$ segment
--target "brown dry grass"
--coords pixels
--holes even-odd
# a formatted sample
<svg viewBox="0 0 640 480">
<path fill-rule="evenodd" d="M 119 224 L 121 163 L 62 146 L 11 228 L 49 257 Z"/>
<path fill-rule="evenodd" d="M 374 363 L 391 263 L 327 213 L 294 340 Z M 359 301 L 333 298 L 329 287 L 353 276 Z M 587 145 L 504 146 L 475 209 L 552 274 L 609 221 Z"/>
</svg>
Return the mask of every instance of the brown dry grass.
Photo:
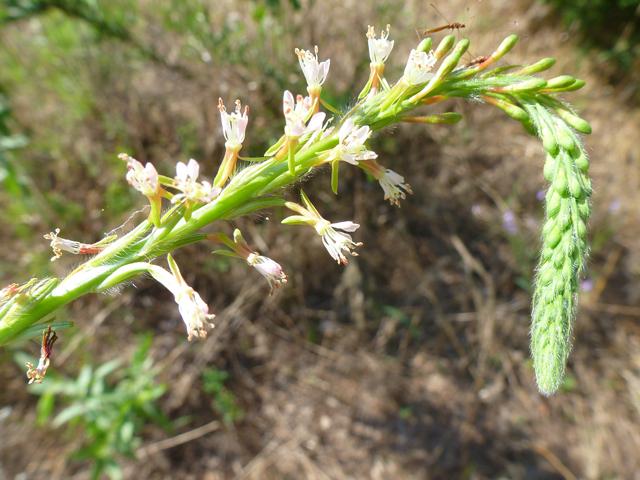
<svg viewBox="0 0 640 480">
<path fill-rule="evenodd" d="M 320 174 L 305 186 L 329 218 L 361 222 L 357 238 L 365 242 L 360 257 L 342 269 L 329 262 L 311 232 L 279 226 L 275 220 L 238 222 L 248 240 L 283 265 L 291 280 L 274 298 L 264 298 L 268 289 L 239 266 L 223 277 L 202 267 L 209 255 L 207 248 L 189 248 L 175 255 L 188 279 L 219 315 L 217 328 L 205 342 L 185 344 L 172 298 L 148 281 L 114 299 L 84 297 L 68 309 L 81 333 L 72 352 L 63 340 L 60 354 L 70 362 L 88 359 L 82 349 L 93 349 L 92 361 L 103 361 L 132 350 L 132 332 L 154 331 L 153 355 L 167 366 L 161 377 L 171 388 L 159 403 L 169 416 L 197 415 L 192 428 L 210 425 L 188 442 L 157 450 L 142 461 L 125 463 L 125 479 L 343 479 L 454 478 L 573 479 L 636 478 L 640 467 L 640 341 L 639 151 L 635 136 L 640 129 L 638 109 L 627 102 L 624 92 L 601 82 L 599 65 L 563 32 L 556 17 L 539 4 L 485 0 L 481 3 L 452 2 L 438 7 L 454 21 L 466 21 L 475 15 L 472 28 L 460 32 L 470 37 L 474 54 L 488 54 L 504 35 L 516 29 L 522 40 L 508 62 L 531 62 L 550 55 L 559 60 L 551 74 L 568 73 L 587 80 L 587 87 L 569 98 L 592 124 L 595 133 L 587 138 L 595 189 L 590 230 L 594 245 L 588 275 L 596 281 L 595 289 L 582 295 L 568 375 L 576 381 L 571 388 L 547 399 L 537 394 L 528 358 L 529 294 L 515 285 L 517 277 L 531 277 L 528 253 L 535 251 L 542 209 L 534 197 L 543 186 L 541 146 L 498 110 L 456 102 L 450 107 L 465 114 L 464 121 L 454 127 L 402 128 L 375 141 L 383 162 L 408 177 L 415 193 L 397 210 L 381 203 L 380 193 L 355 172 L 343 171 L 340 197 L 328 195 L 328 176 Z M 216 69 L 195 63 L 184 66 L 195 74 L 191 79 L 158 65 L 120 73 L 97 98 L 97 111 L 121 116 L 138 159 L 169 169 L 182 149 L 177 129 L 186 118 L 192 123 L 200 159 L 212 170 L 221 155 L 222 143 L 215 106 L 219 95 L 229 101 L 239 95 L 252 109 L 251 129 L 270 129 L 269 120 L 258 120 L 264 108 L 277 112 L 281 94 L 275 76 L 258 80 L 253 65 Z M 386 72 L 398 72 L 415 37 L 416 18 L 427 26 L 444 23 L 423 1 L 394 4 L 331 1 L 307 5 L 290 17 L 296 37 L 284 36 L 277 45 L 262 45 L 260 51 L 276 56 L 297 46 L 320 45 L 321 58 L 332 58 L 332 91 L 357 87 L 363 74 L 364 26 L 391 23 L 396 45 Z M 86 465 L 65 460 L 81 441 L 33 427 L 36 400 L 25 391 L 24 373 L 9 362 L 0 365 L 0 407 L 12 408 L 1 422 L 0 480 L 26 472 L 26 479 L 87 478 Z M 78 190 L 84 167 L 73 163 L 92 154 L 100 163 L 113 147 L 96 119 L 62 140 L 77 157 L 60 162 L 39 187 L 59 189 L 63 197 L 81 200 L 87 207 L 80 235 L 96 238 L 113 226 L 100 223 L 101 195 L 112 177 Z M 247 415 L 233 426 L 216 426 L 209 398 L 200 391 L 200 370 L 210 364 L 232 372 L 230 387 Z M 18 120 L 38 132 L 54 122 L 55 100 L 38 109 L 17 89 L 13 98 Z M 516 212 L 524 254 L 507 241 L 499 223 L 506 207 Z M 175 41 L 150 28 L 139 33 L 169 57 L 175 54 Z M 29 250 L 8 233 L 1 246 L 5 259 L 24 259 Z M 249 6 L 218 1 L 212 19 L 235 10 L 246 19 Z M 166 438 L 166 433 L 152 429 L 145 432 L 145 447 Z M 52 220 L 44 216 L 33 220 L 35 231 L 47 232 Z M 393 306 L 409 318 L 410 328 L 383 307 Z M 99 71 L 89 77 L 99 83 Z"/>
</svg>

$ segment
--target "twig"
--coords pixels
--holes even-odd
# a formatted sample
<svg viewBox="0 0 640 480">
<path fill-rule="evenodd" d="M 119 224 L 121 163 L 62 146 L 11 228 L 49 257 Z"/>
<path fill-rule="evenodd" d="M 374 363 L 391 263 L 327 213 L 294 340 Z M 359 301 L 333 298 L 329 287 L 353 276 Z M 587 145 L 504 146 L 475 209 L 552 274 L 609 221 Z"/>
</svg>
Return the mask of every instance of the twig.
<svg viewBox="0 0 640 480">
<path fill-rule="evenodd" d="M 199 438 L 220 428 L 221 423 L 216 420 L 195 429 L 173 437 L 139 448 L 136 452 L 136 456 L 140 459 L 154 454 L 166 449 L 172 448 Z"/>
<path fill-rule="evenodd" d="M 566 480 L 577 480 L 576 476 L 546 447 L 542 445 L 536 444 L 538 445 L 532 445 L 532 449 L 537 453 L 545 457 L 558 471 Z"/>
</svg>

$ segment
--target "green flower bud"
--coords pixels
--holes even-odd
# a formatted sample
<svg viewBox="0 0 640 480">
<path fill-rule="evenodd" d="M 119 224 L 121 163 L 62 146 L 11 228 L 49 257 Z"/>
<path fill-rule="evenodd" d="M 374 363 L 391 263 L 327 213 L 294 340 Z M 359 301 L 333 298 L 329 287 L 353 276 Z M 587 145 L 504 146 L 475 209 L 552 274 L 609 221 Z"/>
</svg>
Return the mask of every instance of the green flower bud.
<svg viewBox="0 0 640 480">
<path fill-rule="evenodd" d="M 575 227 L 577 233 L 580 238 L 586 238 L 587 231 L 586 228 L 586 223 L 581 219 L 579 219 L 576 223 Z M 581 256 L 579 256 L 579 259 L 581 259 Z"/>
<path fill-rule="evenodd" d="M 462 55 L 465 53 L 468 48 L 470 43 L 468 39 L 462 39 L 456 46 L 454 50 L 442 63 L 440 68 L 436 74 L 436 78 L 443 78 L 455 68 L 458 64 Z"/>
<path fill-rule="evenodd" d="M 536 283 L 540 285 L 548 285 L 553 279 L 555 274 L 555 270 L 547 265 L 546 266 L 547 268 L 542 269 L 539 273 L 536 279 Z"/>
<path fill-rule="evenodd" d="M 546 125 L 542 125 L 540 129 L 540 135 L 542 139 L 544 148 L 548 153 L 554 157 L 558 155 L 559 149 L 558 142 L 557 142 L 554 134 Z"/>
<path fill-rule="evenodd" d="M 548 80 L 546 88 L 553 89 L 559 89 L 568 87 L 574 84 L 577 80 L 573 77 L 568 75 L 562 75 L 549 80 Z"/>
<path fill-rule="evenodd" d="M 555 132 L 557 141 L 560 147 L 567 151 L 573 150 L 575 147 L 575 143 L 570 133 L 569 133 L 563 126 L 559 125 Z"/>
<path fill-rule="evenodd" d="M 498 87 L 492 87 L 487 90 L 497 92 L 506 92 L 511 93 L 520 92 L 537 91 L 545 87 L 547 84 L 546 80 L 539 78 L 531 78 L 531 79 L 516 83 L 508 86 Z"/>
<path fill-rule="evenodd" d="M 519 70 L 512 73 L 512 75 L 521 76 L 531 75 L 537 73 L 550 69 L 557 61 L 553 58 L 545 58 L 529 66 L 523 68 Z"/>
<path fill-rule="evenodd" d="M 507 53 L 514 48 L 518 40 L 518 36 L 514 34 L 514 35 L 507 36 L 496 50 L 495 55 L 495 60 L 499 59 Z"/>
<path fill-rule="evenodd" d="M 590 134 L 592 131 L 590 124 L 581 118 L 564 109 L 557 109 L 558 114 L 563 120 L 577 131 L 584 134 Z"/>
<path fill-rule="evenodd" d="M 487 95 L 481 95 L 480 98 L 486 102 L 491 104 L 499 108 L 504 111 L 513 118 L 521 122 L 530 122 L 529 115 L 521 108 L 508 101 L 506 97 L 501 96 L 497 98 Z"/>
<path fill-rule="evenodd" d="M 548 181 L 552 181 L 555 175 L 556 165 L 555 159 L 551 155 L 547 155 L 546 158 L 543 169 L 543 175 Z"/>
<path fill-rule="evenodd" d="M 581 184 L 576 174 L 570 176 L 569 183 L 569 190 L 571 195 L 575 198 L 580 198 L 583 193 L 583 189 Z"/>
<path fill-rule="evenodd" d="M 567 196 L 568 186 L 568 181 L 566 173 L 564 169 L 560 166 L 557 170 L 555 177 L 553 181 L 552 188 L 558 193 L 563 196 Z"/>
<path fill-rule="evenodd" d="M 575 166 L 584 172 L 587 172 L 589 168 L 589 161 L 587 157 L 584 153 L 580 152 L 580 154 L 576 159 L 574 156 L 573 162 Z"/>
<path fill-rule="evenodd" d="M 423 52 L 428 53 L 430 50 L 432 45 L 432 41 L 431 37 L 426 37 L 421 41 L 416 50 L 419 52 Z"/>
<path fill-rule="evenodd" d="M 547 204 L 547 213 L 549 217 L 557 217 L 560 211 L 562 200 L 562 196 L 555 191 L 552 191 L 552 195 L 550 200 Z"/>
<path fill-rule="evenodd" d="M 521 122 L 523 127 L 528 134 L 532 136 L 537 136 L 537 132 L 533 123 L 531 120 L 526 120 L 528 121 Z"/>
<path fill-rule="evenodd" d="M 434 53 L 434 55 L 438 60 L 447 53 L 453 46 L 455 42 L 455 35 L 446 35 L 442 40 Z"/>
<path fill-rule="evenodd" d="M 578 207 L 578 211 L 581 217 L 586 218 L 590 217 L 591 213 L 591 208 L 589 203 L 586 199 L 582 201 L 579 201 L 577 205 Z"/>
</svg>

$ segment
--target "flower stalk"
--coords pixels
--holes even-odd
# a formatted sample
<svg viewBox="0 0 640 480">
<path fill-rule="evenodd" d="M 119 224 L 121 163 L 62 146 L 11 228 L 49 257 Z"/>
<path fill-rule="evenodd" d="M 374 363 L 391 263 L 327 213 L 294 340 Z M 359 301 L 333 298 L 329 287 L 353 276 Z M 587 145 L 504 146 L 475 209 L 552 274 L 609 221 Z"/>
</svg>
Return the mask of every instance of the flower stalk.
<svg viewBox="0 0 640 480">
<path fill-rule="evenodd" d="M 382 166 L 368 143 L 375 133 L 402 122 L 422 124 L 454 124 L 462 117 L 454 112 L 428 112 L 429 106 L 452 97 L 481 102 L 497 107 L 522 124 L 526 132 L 540 137 L 547 156 L 543 173 L 549 181 L 541 258 L 533 301 L 531 346 L 539 389 L 546 394 L 554 392 L 561 383 L 570 349 L 570 334 L 574 322 L 578 280 L 587 253 L 586 232 L 591 187 L 587 173 L 589 164 L 577 133 L 590 133 L 590 126 L 556 95 L 580 89 L 584 82 L 564 74 L 548 80 L 533 76 L 554 66 L 554 59 L 545 59 L 528 66 L 504 66 L 487 72 L 487 68 L 513 49 L 518 36 L 508 36 L 491 56 L 458 66 L 470 43 L 466 38 L 456 44 L 454 35 L 446 36 L 433 52 L 430 39 L 425 39 L 409 55 L 403 74 L 392 86 L 384 77 L 385 63 L 394 46 L 387 28 L 377 40 L 372 26 L 366 31 L 371 65 L 369 76 L 355 107 L 338 111 L 335 128 L 328 128 L 325 112 L 320 111 L 322 88 L 329 72 L 330 60 L 318 61 L 318 51 L 295 50 L 308 85 L 308 97 L 283 92 L 284 135 L 267 150 L 264 158 L 252 159 L 238 169 L 248 123 L 248 110 L 237 101 L 232 114 L 218 100 L 225 141 L 225 153 L 212 183 L 198 181 L 200 166 L 195 159 L 177 163 L 175 178 L 162 176 L 150 162 L 144 166 L 128 154 L 119 155 L 127 164 L 126 181 L 149 200 L 150 215 L 129 233 L 87 245 L 57 237 L 58 230 L 48 236 L 57 258 L 62 250 L 93 255 L 63 279 L 33 280 L 21 286 L 12 283 L 0 292 L 0 346 L 18 338 L 57 309 L 83 295 L 115 289 L 142 274 L 149 274 L 173 293 L 189 339 L 205 337 L 213 315 L 208 313 L 208 306 L 184 280 L 170 252 L 185 245 L 207 240 L 223 244 L 230 249 L 213 252 L 240 258 L 266 278 L 271 294 L 288 280 L 279 264 L 251 249 L 237 229 L 232 239 L 221 233 L 210 235 L 200 232 L 202 228 L 267 208 L 286 206 L 297 214 L 284 219 L 284 224 L 312 226 L 321 237 L 323 245 L 338 264 L 347 264 L 347 255 L 356 255 L 355 248 L 363 245 L 350 237 L 359 225 L 350 221 L 334 223 L 324 219 L 302 191 L 302 205 L 283 199 L 286 188 L 307 177 L 324 163 L 332 165 L 331 189 L 338 194 L 338 169 L 341 162 L 369 172 L 381 185 L 385 198 L 395 205 L 413 191 L 402 175 Z M 166 254 L 170 271 L 150 262 Z M 41 374 L 36 367 L 29 377 L 35 380 L 47 370 L 42 363 Z"/>
</svg>

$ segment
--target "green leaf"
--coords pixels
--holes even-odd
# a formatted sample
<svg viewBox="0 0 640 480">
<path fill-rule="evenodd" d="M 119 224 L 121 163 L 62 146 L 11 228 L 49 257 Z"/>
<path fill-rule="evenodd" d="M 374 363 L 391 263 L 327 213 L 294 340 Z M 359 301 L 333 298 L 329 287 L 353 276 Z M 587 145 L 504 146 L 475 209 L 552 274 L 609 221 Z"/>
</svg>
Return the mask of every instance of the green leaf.
<svg viewBox="0 0 640 480">
<path fill-rule="evenodd" d="M 51 326 L 51 330 L 55 332 L 64 330 L 74 326 L 74 322 L 64 321 L 59 321 L 55 322 L 51 321 L 46 323 L 36 324 L 29 327 L 10 339 L 6 344 L 10 344 L 29 339 L 31 338 L 42 337 L 44 331 L 46 331 L 48 326 Z M 51 320 L 55 320 L 54 316 Z"/>
</svg>

